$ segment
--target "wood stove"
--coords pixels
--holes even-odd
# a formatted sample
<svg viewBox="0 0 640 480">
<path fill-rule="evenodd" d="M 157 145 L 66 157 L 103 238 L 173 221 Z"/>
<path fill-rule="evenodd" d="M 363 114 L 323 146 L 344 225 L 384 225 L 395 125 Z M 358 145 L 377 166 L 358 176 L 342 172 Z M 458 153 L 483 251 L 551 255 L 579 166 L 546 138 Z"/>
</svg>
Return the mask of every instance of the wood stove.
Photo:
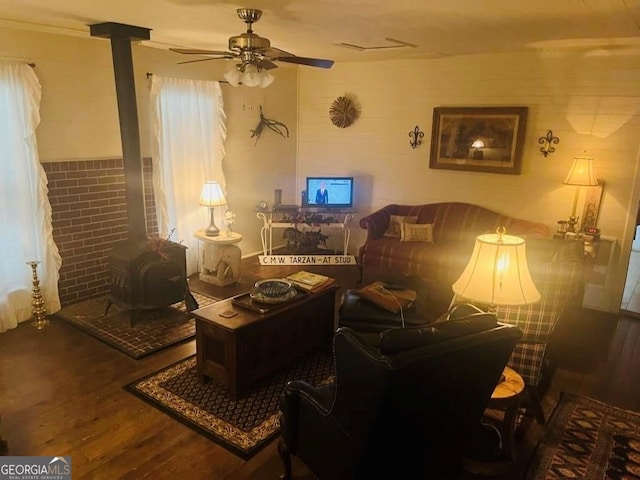
<svg viewBox="0 0 640 480">
<path fill-rule="evenodd" d="M 138 311 L 170 306 L 183 300 L 189 312 L 199 307 L 189 290 L 186 273 L 186 246 L 167 240 L 150 239 L 146 230 L 146 223 L 142 166 L 133 64 L 130 40 L 150 40 L 149 29 L 109 22 L 89 26 L 92 36 L 109 38 L 111 42 L 122 145 L 126 196 L 127 204 L 128 240 L 116 244 L 107 259 L 112 276 L 111 288 L 107 300 L 105 315 L 113 303 L 131 312 L 130 323 L 134 324 Z"/>
<path fill-rule="evenodd" d="M 165 307 L 184 301 L 189 312 L 199 307 L 189 290 L 186 273 L 186 247 L 178 243 L 167 241 L 162 241 L 161 250 L 157 252 L 149 248 L 157 242 L 145 241 L 140 242 L 126 241 L 115 246 L 108 256 L 109 265 L 112 276 L 111 290 L 107 298 L 105 316 L 112 304 L 130 311 L 130 325 L 134 325 L 140 311 Z"/>
</svg>

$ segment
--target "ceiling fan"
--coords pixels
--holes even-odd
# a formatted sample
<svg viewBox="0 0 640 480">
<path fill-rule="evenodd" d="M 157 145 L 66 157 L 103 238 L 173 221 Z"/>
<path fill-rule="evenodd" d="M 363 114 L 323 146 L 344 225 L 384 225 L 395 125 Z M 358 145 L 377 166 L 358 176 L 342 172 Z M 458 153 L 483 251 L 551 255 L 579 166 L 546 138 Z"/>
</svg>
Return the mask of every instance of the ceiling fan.
<svg viewBox="0 0 640 480">
<path fill-rule="evenodd" d="M 228 41 L 228 51 L 170 48 L 173 52 L 190 55 L 206 55 L 210 57 L 181 63 L 187 63 L 219 59 L 238 59 L 241 63 L 237 64 L 234 70 L 228 72 L 225 76 L 230 83 L 235 86 L 242 83 L 248 86 L 258 86 L 265 87 L 273 81 L 273 77 L 266 70 L 277 68 L 276 61 L 322 68 L 330 68 L 335 63 L 331 60 L 303 57 L 297 56 L 272 46 L 269 40 L 254 33 L 252 29 L 253 24 L 261 18 L 262 10 L 247 8 L 238 8 L 237 12 L 238 16 L 247 26 L 247 32 L 239 35 L 230 37 Z"/>
</svg>

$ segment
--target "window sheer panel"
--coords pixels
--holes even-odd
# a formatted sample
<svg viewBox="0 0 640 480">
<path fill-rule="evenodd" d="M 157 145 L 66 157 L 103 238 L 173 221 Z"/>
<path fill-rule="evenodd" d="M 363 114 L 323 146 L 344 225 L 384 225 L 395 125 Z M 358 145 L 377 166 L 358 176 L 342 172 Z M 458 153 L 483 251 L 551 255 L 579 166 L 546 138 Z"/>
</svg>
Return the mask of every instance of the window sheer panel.
<svg viewBox="0 0 640 480">
<path fill-rule="evenodd" d="M 48 314 L 59 311 L 58 282 L 61 259 L 52 235 L 51 207 L 49 203 L 46 174 L 39 161 L 35 129 L 39 123 L 39 109 L 41 94 L 40 84 L 32 68 L 28 65 L 0 62 L 0 187 L 4 201 L 0 203 L 0 221 L 3 226 L 3 234 L 0 238 L 0 332 L 16 327 L 19 322 L 27 320 L 32 316 L 32 270 L 26 262 L 34 260 L 40 261 L 37 270 L 46 310 Z"/>
<path fill-rule="evenodd" d="M 221 89 L 218 82 L 165 77 L 153 74 L 151 86 L 151 100 L 156 141 L 154 159 L 154 190 L 160 235 L 187 246 L 187 274 L 198 272 L 198 242 L 193 235 L 196 231 L 205 228 L 209 222 L 209 210 L 199 205 L 199 199 L 202 187 L 207 180 L 217 180 L 226 192 L 226 184 L 222 167 L 222 161 L 225 154 L 224 143 L 226 136 L 225 116 Z M 221 224 L 224 207 L 217 207 L 216 212 Z"/>
</svg>

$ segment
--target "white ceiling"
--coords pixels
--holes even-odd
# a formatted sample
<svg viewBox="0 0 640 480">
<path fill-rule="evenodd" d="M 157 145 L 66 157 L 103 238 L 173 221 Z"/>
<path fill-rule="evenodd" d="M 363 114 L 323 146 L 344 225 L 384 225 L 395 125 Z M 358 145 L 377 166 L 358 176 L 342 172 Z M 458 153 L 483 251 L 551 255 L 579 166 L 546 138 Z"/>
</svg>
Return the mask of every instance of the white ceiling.
<svg viewBox="0 0 640 480">
<path fill-rule="evenodd" d="M 332 59 L 337 62 L 418 57 L 422 58 L 541 49 L 579 49 L 596 52 L 640 55 L 640 0 L 255 0 L 242 4 L 211 0 L 0 0 L 0 26 L 89 37 L 89 25 L 104 22 L 117 22 L 151 29 L 151 41 L 144 43 L 157 48 L 177 47 L 225 50 L 228 37 L 245 32 L 245 24 L 236 16 L 236 9 L 242 7 L 260 8 L 264 12 L 261 20 L 254 25 L 254 32 L 271 40 L 273 46 L 300 56 Z M 387 38 L 416 45 L 412 47 L 360 50 L 337 45 L 346 43 L 369 47 L 394 46 Z M 176 63 L 187 58 L 176 53 Z"/>
</svg>

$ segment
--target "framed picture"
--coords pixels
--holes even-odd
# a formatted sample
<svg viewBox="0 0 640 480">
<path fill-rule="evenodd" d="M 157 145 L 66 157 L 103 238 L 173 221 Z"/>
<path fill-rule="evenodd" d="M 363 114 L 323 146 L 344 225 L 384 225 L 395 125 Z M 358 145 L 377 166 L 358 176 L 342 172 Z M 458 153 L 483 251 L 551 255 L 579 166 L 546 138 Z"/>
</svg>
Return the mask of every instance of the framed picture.
<svg viewBox="0 0 640 480">
<path fill-rule="evenodd" d="M 596 227 L 598 218 L 604 183 L 600 180 L 598 186 L 580 187 L 579 197 L 579 204 L 582 204 L 582 214 L 578 221 L 580 222 L 581 228 L 590 227 Z"/>
<path fill-rule="evenodd" d="M 528 108 L 523 107 L 434 107 L 430 159 L 429 168 L 508 174 L 519 174 L 521 169 L 521 160 Z"/>
</svg>

